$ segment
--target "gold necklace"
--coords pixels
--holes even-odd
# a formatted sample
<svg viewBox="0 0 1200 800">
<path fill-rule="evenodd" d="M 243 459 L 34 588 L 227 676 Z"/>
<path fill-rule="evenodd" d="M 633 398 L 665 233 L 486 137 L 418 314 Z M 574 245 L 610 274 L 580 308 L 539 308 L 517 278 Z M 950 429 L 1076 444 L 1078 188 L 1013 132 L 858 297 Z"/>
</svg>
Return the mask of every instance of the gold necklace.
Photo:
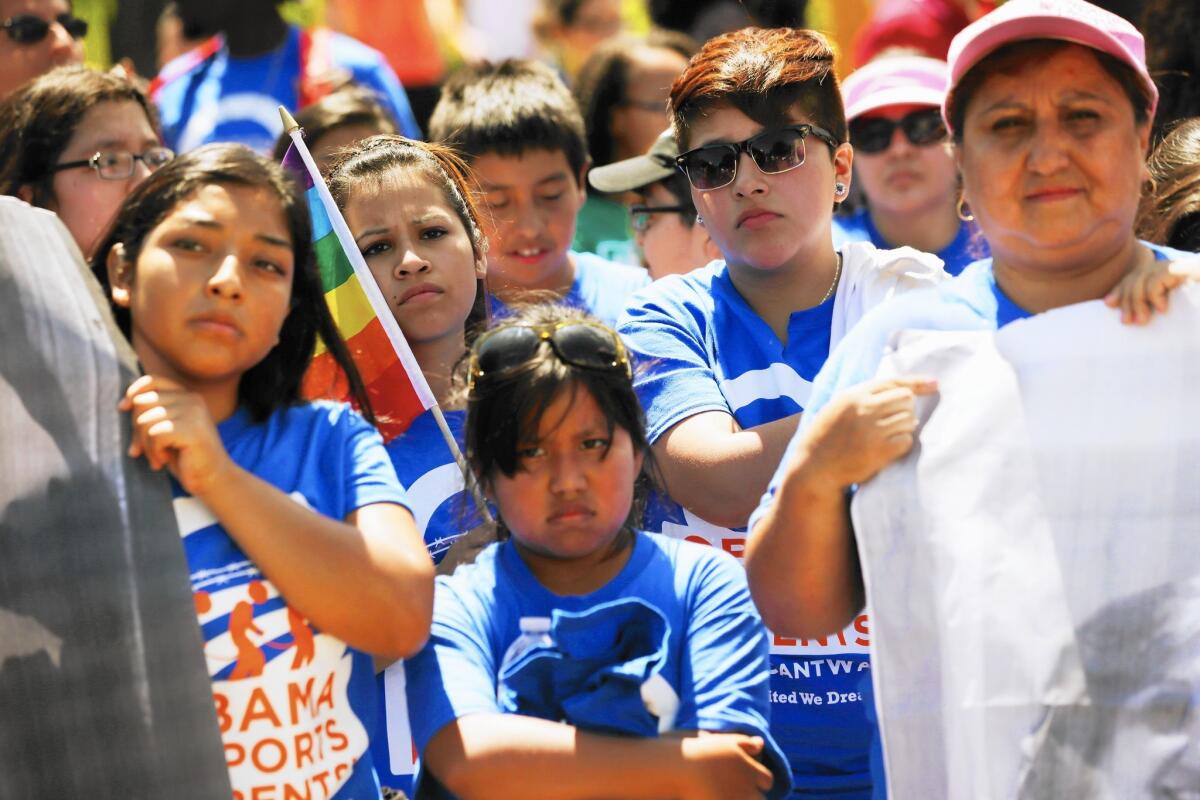
<svg viewBox="0 0 1200 800">
<path fill-rule="evenodd" d="M 829 300 L 835 291 L 839 281 L 842 269 L 842 254 L 839 250 L 837 253 L 837 263 L 834 276 L 833 281 L 828 290 L 818 303 L 818 306 Z"/>
</svg>

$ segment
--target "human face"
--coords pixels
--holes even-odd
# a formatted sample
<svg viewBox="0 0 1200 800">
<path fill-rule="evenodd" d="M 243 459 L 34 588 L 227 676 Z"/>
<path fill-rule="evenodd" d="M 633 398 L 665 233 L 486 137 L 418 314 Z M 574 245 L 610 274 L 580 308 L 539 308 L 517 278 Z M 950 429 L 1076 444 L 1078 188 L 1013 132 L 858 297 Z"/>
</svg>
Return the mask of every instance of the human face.
<svg viewBox="0 0 1200 800">
<path fill-rule="evenodd" d="M 489 243 L 488 272 L 497 283 L 527 290 L 567 291 L 573 278 L 567 254 L 575 234 L 576 217 L 585 199 L 581 175 L 574 174 L 563 151 L 535 149 L 516 155 L 483 154 L 473 161 L 472 170 L 481 188 L 489 213 L 483 215 L 482 226 Z"/>
<path fill-rule="evenodd" d="M 957 167 L 945 141 L 922 145 L 913 145 L 898 126 L 886 151 L 870 154 L 858 148 L 855 152 L 856 175 L 873 212 L 881 212 L 893 217 L 916 215 L 954 202 L 957 185 Z M 923 111 L 931 107 L 905 105 L 881 109 L 863 116 L 898 121 L 914 111 Z"/>
<path fill-rule="evenodd" d="M 490 489 L 501 515 L 522 553 L 540 564 L 568 561 L 600 560 L 610 552 L 631 510 L 635 480 L 641 470 L 642 454 L 635 452 L 629 432 L 615 425 L 610 435 L 607 419 L 589 391 L 576 385 L 562 389 L 538 419 L 536 435 L 521 444 L 519 468 L 511 478 L 497 473 Z"/>
<path fill-rule="evenodd" d="M 0 24 L 16 16 L 25 15 L 36 16 L 50 23 L 49 33 L 38 42 L 18 44 L 6 33 L 0 30 L 0 98 L 7 96 L 20 86 L 58 66 L 81 63 L 83 58 L 83 43 L 74 39 L 57 20 L 62 15 L 71 13 L 71 5 L 65 0 L 0 0 Z"/>
<path fill-rule="evenodd" d="M 576 71 L 598 45 L 608 39 L 621 33 L 623 26 L 623 20 L 621 14 L 621 0 L 584 0 L 578 9 L 572 22 L 561 29 L 557 38 L 564 44 L 564 55 L 570 72 Z"/>
<path fill-rule="evenodd" d="M 966 107 L 962 145 L 958 150 L 966 198 L 998 264 L 1025 263 L 1045 270 L 1072 269 L 1082 262 L 1094 264 L 1131 242 L 1142 182 L 1146 176 L 1144 159 L 1149 137 L 1149 124 L 1136 125 L 1130 100 L 1088 48 L 1070 44 L 1046 58 L 1030 62 L 1010 74 L 993 74 L 983 82 Z"/>
<path fill-rule="evenodd" d="M 344 215 L 358 246 L 404 335 L 414 346 L 450 337 L 462 343 L 464 324 L 475 300 L 478 280 L 483 277 L 483 265 L 475 258 L 470 235 L 433 178 L 422 168 L 394 168 L 376 180 L 361 181 L 352 191 Z"/>
<path fill-rule="evenodd" d="M 649 213 L 647 228 L 635 232 L 635 236 L 652 279 L 656 280 L 670 274 L 683 274 L 702 266 L 710 260 L 706 247 L 708 239 L 703 227 L 697 224 L 688 225 L 680 213 L 674 212 Z M 678 204 L 676 197 L 659 182 L 644 189 L 642 193 L 645 205 L 653 207 L 673 206 Z"/>
<path fill-rule="evenodd" d="M 146 372 L 177 381 L 189 390 L 217 396 L 226 402 L 235 399 L 240 376 L 263 359 L 278 342 L 279 333 L 290 309 L 294 264 L 293 244 L 281 204 L 275 193 L 261 188 L 213 183 L 182 201 L 146 236 L 132 269 L 120 245 L 111 252 L 108 267 L 114 302 L 130 309 L 133 345 Z"/>
<path fill-rule="evenodd" d="M 135 160 L 133 174 L 125 180 L 104 180 L 91 166 L 60 170 L 53 176 L 51 207 L 65 224 L 83 253 L 88 254 L 97 244 L 128 194 L 149 175 L 151 171 L 143 160 Z M 102 101 L 85 113 L 58 159 L 58 163 L 85 160 L 97 153 L 123 151 L 138 155 L 160 144 L 143 107 L 134 100 Z"/>
<path fill-rule="evenodd" d="M 671 84 L 687 65 L 687 60 L 677 52 L 663 48 L 642 47 L 631 52 L 624 102 L 613 109 L 610 124 L 614 145 L 614 162 L 646 153 L 671 122 L 666 112 L 666 102 Z"/>
<path fill-rule="evenodd" d="M 829 145 L 812 134 L 805 139 L 805 161 L 800 167 L 776 174 L 764 174 L 747 154 L 741 152 L 734 182 L 710 191 L 691 190 L 694 203 L 705 222 L 706 230 L 732 269 L 763 271 L 800 270 L 818 254 L 830 250 L 832 212 L 837 181 L 849 186 L 852 155 L 849 145 L 838 146 L 831 159 Z M 737 143 L 763 132 L 766 128 L 731 106 L 717 106 L 693 122 L 683 151 L 715 143 Z M 795 107 L 787 117 L 789 124 L 815 123 Z"/>
</svg>

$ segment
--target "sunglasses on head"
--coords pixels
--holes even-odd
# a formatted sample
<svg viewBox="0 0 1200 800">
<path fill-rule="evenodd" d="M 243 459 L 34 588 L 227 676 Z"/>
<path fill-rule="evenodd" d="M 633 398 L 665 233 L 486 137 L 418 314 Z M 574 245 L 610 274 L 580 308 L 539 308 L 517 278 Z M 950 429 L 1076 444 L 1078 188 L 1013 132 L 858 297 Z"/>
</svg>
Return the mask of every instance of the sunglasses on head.
<svg viewBox="0 0 1200 800">
<path fill-rule="evenodd" d="M 504 326 L 485 332 L 476 341 L 470 353 L 468 393 L 473 393 L 476 380 L 485 376 L 503 372 L 526 364 L 537 354 L 542 342 L 548 342 L 556 356 L 563 362 L 573 367 L 596 370 L 622 371 L 628 378 L 632 378 L 632 367 L 623 343 L 616 332 L 600 324 L 582 321 L 571 321 L 544 326 L 514 325 Z"/>
<path fill-rule="evenodd" d="M 849 123 L 850 142 L 857 151 L 870 154 L 883 152 L 891 146 L 895 129 L 899 127 L 913 146 L 924 146 L 940 142 L 946 138 L 947 132 L 939 109 L 931 108 L 911 112 L 898 120 L 879 117 L 857 118 Z"/>
<path fill-rule="evenodd" d="M 678 167 L 687 177 L 692 186 L 699 191 L 708 191 L 721 188 L 733 182 L 736 176 L 741 152 L 747 153 L 761 172 L 768 174 L 783 173 L 801 166 L 805 160 L 805 139 L 811 134 L 825 142 L 834 150 L 839 144 L 827 130 L 811 124 L 798 124 L 763 132 L 740 142 L 708 144 L 681 154 L 675 160 Z"/>
<path fill-rule="evenodd" d="M 0 26 L 15 44 L 35 44 L 43 40 L 49 32 L 53 22 L 31 14 L 21 14 L 4 21 Z M 65 12 L 52 20 L 62 26 L 73 39 L 78 40 L 84 38 L 88 31 L 88 22 Z"/>
</svg>

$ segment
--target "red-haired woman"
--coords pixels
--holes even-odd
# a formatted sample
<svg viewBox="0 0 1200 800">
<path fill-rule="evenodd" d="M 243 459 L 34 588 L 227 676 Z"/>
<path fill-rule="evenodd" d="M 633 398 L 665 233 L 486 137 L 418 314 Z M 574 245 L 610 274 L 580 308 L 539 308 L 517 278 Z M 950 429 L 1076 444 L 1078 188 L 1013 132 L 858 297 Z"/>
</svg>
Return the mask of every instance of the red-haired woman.
<svg viewBox="0 0 1200 800">
<path fill-rule="evenodd" d="M 822 35 L 808 30 L 751 28 L 710 39 L 673 84 L 669 102 L 681 169 L 690 181 L 695 208 L 723 258 L 686 275 L 670 275 L 638 293 L 624 314 L 619 328 L 630 348 L 650 367 L 638 379 L 638 391 L 647 413 L 648 433 L 670 496 L 653 505 L 645 524 L 650 531 L 709 543 L 738 556 L 746 542 L 744 528 L 807 404 L 810 384 L 833 346 L 866 309 L 896 294 L 946 279 L 939 259 L 910 249 L 880 250 L 864 241 L 833 248 L 832 211 L 848 194 L 853 156 L 831 48 Z M 791 761 L 795 786 L 804 792 L 862 798 L 869 793 L 867 756 L 870 732 L 859 690 L 867 668 L 867 619 L 863 614 L 841 634 L 818 642 L 775 639 L 771 655 L 772 733 Z"/>
</svg>

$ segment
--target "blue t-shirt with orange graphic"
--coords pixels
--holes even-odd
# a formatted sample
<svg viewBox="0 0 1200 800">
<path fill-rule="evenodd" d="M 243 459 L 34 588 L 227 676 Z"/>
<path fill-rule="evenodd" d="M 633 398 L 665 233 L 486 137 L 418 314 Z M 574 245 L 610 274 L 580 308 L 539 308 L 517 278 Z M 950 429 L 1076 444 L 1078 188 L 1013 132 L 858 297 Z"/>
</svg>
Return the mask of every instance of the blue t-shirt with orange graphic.
<svg viewBox="0 0 1200 800">
<path fill-rule="evenodd" d="M 332 798 L 339 800 L 380 796 L 368 743 L 378 709 L 372 657 L 316 628 L 292 607 L 203 504 L 174 483 L 174 507 L 186 555 L 234 796 Z M 377 431 L 344 404 L 320 402 L 281 408 L 258 424 L 242 409 L 217 426 L 223 443 L 233 462 L 284 492 L 296 502 L 339 521 L 358 508 L 377 503 L 409 505 Z"/>
</svg>

